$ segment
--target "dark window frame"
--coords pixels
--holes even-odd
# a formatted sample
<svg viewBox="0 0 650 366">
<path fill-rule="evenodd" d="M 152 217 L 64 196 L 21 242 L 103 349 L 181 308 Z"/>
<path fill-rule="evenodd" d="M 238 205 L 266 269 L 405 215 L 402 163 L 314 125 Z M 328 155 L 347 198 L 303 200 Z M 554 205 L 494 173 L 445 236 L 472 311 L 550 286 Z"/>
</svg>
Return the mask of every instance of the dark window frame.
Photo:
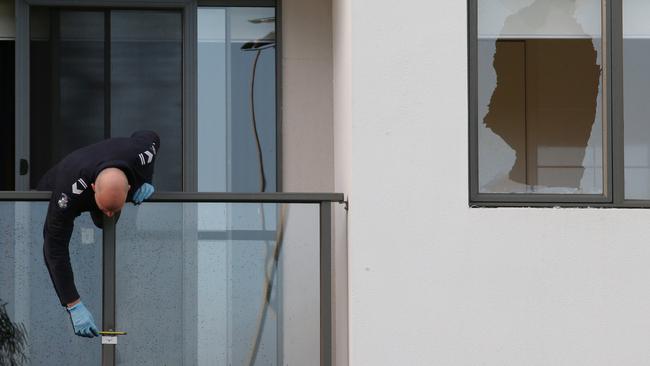
<svg viewBox="0 0 650 366">
<path fill-rule="evenodd" d="M 625 200 L 624 183 L 623 98 L 623 23 L 622 0 L 603 0 L 602 12 L 604 12 L 602 34 L 605 46 L 603 56 L 604 63 L 603 90 L 606 102 L 603 108 L 603 121 L 606 125 L 603 152 L 603 195 L 553 194 L 479 193 L 478 176 L 478 51 L 478 0 L 468 0 L 468 116 L 469 164 L 468 175 L 470 207 L 615 207 L 638 208 L 650 207 L 650 200 Z"/>
</svg>

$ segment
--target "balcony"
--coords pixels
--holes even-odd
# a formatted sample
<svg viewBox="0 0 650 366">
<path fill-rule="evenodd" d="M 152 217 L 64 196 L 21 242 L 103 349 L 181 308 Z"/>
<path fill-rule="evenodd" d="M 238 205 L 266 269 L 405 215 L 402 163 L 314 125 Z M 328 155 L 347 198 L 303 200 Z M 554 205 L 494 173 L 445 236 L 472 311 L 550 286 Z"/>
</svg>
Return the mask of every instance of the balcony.
<svg viewBox="0 0 650 366">
<path fill-rule="evenodd" d="M 74 336 L 67 313 L 60 306 L 43 261 L 42 248 L 42 227 L 47 211 L 49 192 L 0 192 L 0 297 L 6 304 L 10 317 L 27 328 L 29 365 L 55 364 L 82 365 L 331 365 L 333 329 L 332 312 L 332 205 L 343 200 L 342 194 L 261 193 L 257 194 L 206 193 L 158 193 L 141 206 L 126 205 L 118 221 L 106 219 L 103 231 L 95 228 L 88 214 L 78 216 L 69 249 L 77 286 L 83 300 L 103 330 L 124 331 L 126 335 L 116 337 L 117 344 L 101 344 L 113 339 L 88 339 Z"/>
</svg>

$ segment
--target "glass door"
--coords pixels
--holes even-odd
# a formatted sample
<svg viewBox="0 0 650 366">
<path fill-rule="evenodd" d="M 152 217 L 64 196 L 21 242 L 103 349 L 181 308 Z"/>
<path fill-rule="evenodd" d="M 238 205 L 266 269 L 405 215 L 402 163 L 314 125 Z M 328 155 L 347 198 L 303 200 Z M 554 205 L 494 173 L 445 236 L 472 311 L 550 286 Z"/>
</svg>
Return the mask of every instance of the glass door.
<svg viewBox="0 0 650 366">
<path fill-rule="evenodd" d="M 69 153 L 81 147 L 112 137 L 127 137 L 137 130 L 148 129 L 154 130 L 160 135 L 162 143 L 159 159 L 167 163 L 157 165 L 154 184 L 159 191 L 182 191 L 183 61 L 183 22 L 181 10 L 117 10 L 90 8 L 85 9 L 36 6 L 30 8 L 29 52 L 30 56 L 29 133 L 19 138 L 15 147 L 17 157 L 25 157 L 20 174 L 28 177 L 17 190 L 34 189 L 45 172 Z"/>
<path fill-rule="evenodd" d="M 197 13 L 197 74 L 198 78 L 197 159 L 197 191 L 212 192 L 277 192 L 277 149 L 276 106 L 277 100 L 276 87 L 276 11 L 274 6 L 262 7 L 199 7 Z"/>
</svg>

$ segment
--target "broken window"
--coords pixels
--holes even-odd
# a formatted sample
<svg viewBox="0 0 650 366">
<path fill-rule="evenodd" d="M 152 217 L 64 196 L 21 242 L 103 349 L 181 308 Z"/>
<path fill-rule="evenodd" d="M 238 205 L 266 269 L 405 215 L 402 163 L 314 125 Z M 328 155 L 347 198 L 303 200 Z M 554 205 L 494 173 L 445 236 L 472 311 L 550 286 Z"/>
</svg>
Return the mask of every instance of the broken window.
<svg viewBox="0 0 650 366">
<path fill-rule="evenodd" d="M 602 195 L 606 186 L 603 166 L 606 134 L 605 108 L 603 88 L 605 59 L 601 34 L 601 2 L 597 0 L 478 0 L 477 82 L 478 123 L 478 193 L 534 193 Z"/>
</svg>

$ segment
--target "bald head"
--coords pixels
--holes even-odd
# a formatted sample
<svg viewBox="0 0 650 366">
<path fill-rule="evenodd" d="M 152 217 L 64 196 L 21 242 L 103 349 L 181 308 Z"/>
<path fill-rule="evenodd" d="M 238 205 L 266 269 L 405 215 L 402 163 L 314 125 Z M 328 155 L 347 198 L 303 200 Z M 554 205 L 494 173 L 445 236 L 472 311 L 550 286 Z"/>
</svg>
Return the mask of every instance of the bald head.
<svg viewBox="0 0 650 366">
<path fill-rule="evenodd" d="M 126 200 L 127 194 L 130 188 L 127 178 L 123 171 L 117 168 L 106 168 L 100 172 L 92 186 L 95 193 L 95 200 L 99 209 L 109 217 L 121 210 Z"/>
</svg>

